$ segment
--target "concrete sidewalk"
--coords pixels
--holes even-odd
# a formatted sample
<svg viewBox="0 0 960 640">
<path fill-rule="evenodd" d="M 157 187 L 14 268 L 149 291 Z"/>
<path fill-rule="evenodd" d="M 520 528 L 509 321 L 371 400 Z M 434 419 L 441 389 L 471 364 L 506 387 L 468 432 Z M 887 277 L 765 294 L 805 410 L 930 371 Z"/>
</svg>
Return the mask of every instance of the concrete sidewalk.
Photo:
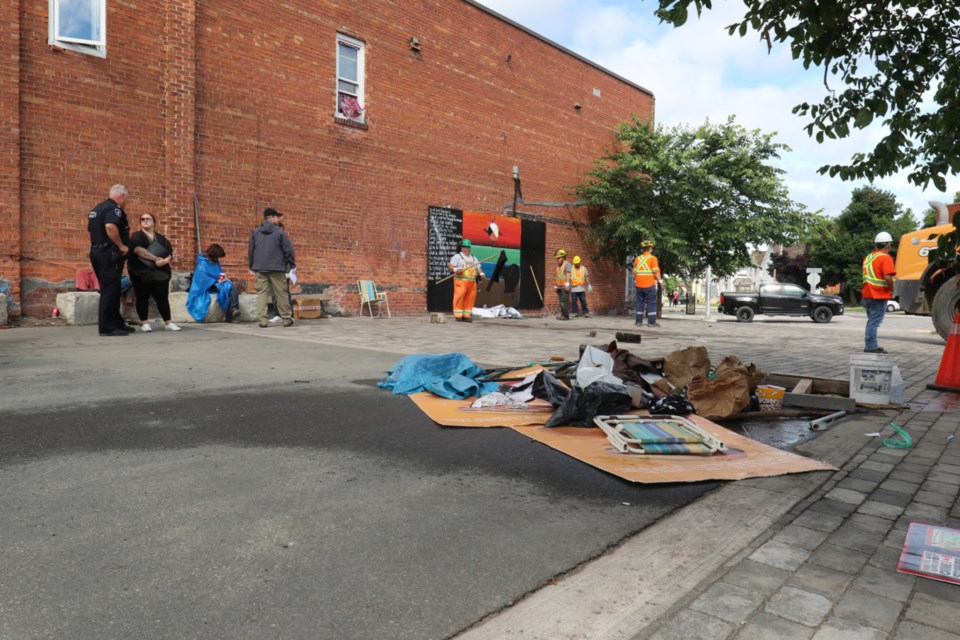
<svg viewBox="0 0 960 640">
<path fill-rule="evenodd" d="M 730 483 L 626 540 L 600 558 L 579 567 L 460 634 L 462 638 L 901 638 L 958 638 L 960 587 L 896 573 L 896 561 L 910 520 L 960 527 L 960 444 L 947 438 L 960 430 L 960 401 L 956 395 L 927 392 L 943 351 L 943 342 L 925 325 L 902 317 L 889 319 L 881 328 L 881 343 L 893 352 L 907 382 L 910 410 L 864 413 L 841 422 L 799 448 L 800 453 L 829 461 L 840 470 Z M 476 361 L 491 366 L 523 365 L 557 356 L 576 358 L 579 344 L 607 344 L 618 331 L 634 331 L 632 317 L 603 317 L 559 322 L 549 317 L 433 325 L 424 317 L 392 319 L 340 318 L 301 322 L 290 328 L 249 325 L 191 325 L 179 333 L 137 334 L 125 339 L 99 339 L 94 326 L 0 331 L 0 365 L 21 364 L 15 376 L 5 375 L 0 404 L 19 409 L 82 402 L 84 390 L 65 385 L 57 370 L 80 371 L 114 382 L 123 398 L 204 392 L 216 388 L 235 388 L 246 381 L 224 380 L 217 362 L 197 355 L 229 347 L 231 334 L 256 335 L 261 338 L 375 351 L 377 371 L 350 369 L 346 376 L 379 378 L 393 361 L 406 354 L 462 351 Z M 862 351 L 864 318 L 848 315 L 821 326 L 804 319 L 741 324 L 724 317 L 704 318 L 669 312 L 658 329 L 641 329 L 642 343 L 623 345 L 644 358 L 693 345 L 706 346 L 714 363 L 730 353 L 767 371 L 847 379 L 849 355 Z M 128 356 L 131 350 L 156 356 L 160 367 L 190 363 L 174 381 L 159 377 L 148 391 L 126 384 L 137 376 Z M 910 449 L 890 449 L 864 433 L 883 431 L 890 420 L 904 427 L 915 439 Z M 288 379 L 317 376 L 335 382 L 337 373 L 307 361 L 284 363 Z M 57 345 L 71 345 L 83 362 L 61 363 Z"/>
</svg>

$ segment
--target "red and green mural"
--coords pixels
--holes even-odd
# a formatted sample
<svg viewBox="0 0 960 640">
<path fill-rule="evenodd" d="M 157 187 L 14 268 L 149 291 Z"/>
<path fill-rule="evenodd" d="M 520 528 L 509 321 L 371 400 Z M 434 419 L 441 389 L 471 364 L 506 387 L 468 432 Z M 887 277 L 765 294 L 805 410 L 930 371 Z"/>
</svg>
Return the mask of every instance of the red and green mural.
<svg viewBox="0 0 960 640">
<path fill-rule="evenodd" d="M 453 255 L 459 251 L 461 239 L 469 239 L 473 246 L 472 253 L 480 262 L 486 280 L 478 284 L 477 307 L 504 305 L 521 309 L 542 309 L 545 225 L 541 222 L 524 220 L 520 218 L 430 206 L 428 210 L 428 310 L 433 311 L 451 311 L 453 282 L 445 279 L 449 274 L 446 266 Z"/>
</svg>

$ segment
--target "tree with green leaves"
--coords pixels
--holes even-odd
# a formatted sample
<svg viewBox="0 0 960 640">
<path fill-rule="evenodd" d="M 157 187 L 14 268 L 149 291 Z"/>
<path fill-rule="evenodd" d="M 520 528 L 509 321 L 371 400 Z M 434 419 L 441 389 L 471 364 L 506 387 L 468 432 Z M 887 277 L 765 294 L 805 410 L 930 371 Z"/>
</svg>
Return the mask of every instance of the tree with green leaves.
<svg viewBox="0 0 960 640">
<path fill-rule="evenodd" d="M 796 240 L 807 219 L 805 209 L 790 200 L 783 182 L 782 171 L 771 164 L 787 146 L 773 141 L 773 135 L 745 129 L 731 118 L 721 125 L 706 123 L 696 128 L 655 126 L 634 116 L 617 127 L 614 149 L 597 161 L 586 182 L 575 188 L 579 198 L 605 213 L 587 236 L 598 247 L 597 254 L 624 263 L 626 256 L 638 252 L 642 240 L 653 239 L 664 274 L 675 274 L 687 281 L 702 275 L 710 265 L 716 278 L 728 277 L 750 262 L 748 244 L 778 243 L 789 244 Z"/>
<path fill-rule="evenodd" d="M 909 180 L 924 189 L 932 181 L 937 190 L 946 191 L 946 176 L 960 173 L 960 35 L 960 3 L 948 0 L 744 0 L 746 11 L 742 20 L 728 26 L 728 33 L 743 36 L 754 30 L 769 50 L 781 42 L 789 46 L 794 59 L 800 60 L 806 69 L 812 66 L 823 68 L 826 95 L 818 102 L 804 102 L 794 107 L 793 112 L 810 119 L 805 130 L 819 141 L 848 137 L 852 128 L 863 129 L 879 118 L 887 131 L 871 151 L 854 154 L 849 163 L 821 167 L 820 171 L 846 180 L 865 179 L 869 181 L 910 168 Z M 659 0 L 658 18 L 677 27 L 686 23 L 692 7 L 699 14 L 712 8 L 714 0 Z"/>
<path fill-rule="evenodd" d="M 897 201 L 892 193 L 867 186 L 853 190 L 850 202 L 840 215 L 825 229 L 820 237 L 811 239 L 811 256 L 812 266 L 822 268 L 821 281 L 823 285 L 841 284 L 848 295 L 851 303 L 857 303 L 862 285 L 862 260 L 873 249 L 875 236 L 882 231 L 887 231 L 896 240 L 902 235 L 916 229 L 916 221 Z"/>
</svg>

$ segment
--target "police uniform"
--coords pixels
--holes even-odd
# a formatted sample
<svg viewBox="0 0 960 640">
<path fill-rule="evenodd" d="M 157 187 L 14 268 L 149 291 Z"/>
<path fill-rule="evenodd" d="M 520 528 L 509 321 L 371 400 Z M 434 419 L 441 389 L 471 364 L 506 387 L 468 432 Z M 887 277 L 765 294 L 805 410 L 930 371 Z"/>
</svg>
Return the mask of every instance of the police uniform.
<svg viewBox="0 0 960 640">
<path fill-rule="evenodd" d="M 90 261 L 99 282 L 100 292 L 98 315 L 98 326 L 101 334 L 127 330 L 120 312 L 121 282 L 125 258 L 119 247 L 111 240 L 106 231 L 106 224 L 113 224 L 117 227 L 122 244 L 129 246 L 129 228 L 125 211 L 112 199 L 107 199 L 95 207 L 88 215 L 88 231 L 90 235 Z"/>
</svg>

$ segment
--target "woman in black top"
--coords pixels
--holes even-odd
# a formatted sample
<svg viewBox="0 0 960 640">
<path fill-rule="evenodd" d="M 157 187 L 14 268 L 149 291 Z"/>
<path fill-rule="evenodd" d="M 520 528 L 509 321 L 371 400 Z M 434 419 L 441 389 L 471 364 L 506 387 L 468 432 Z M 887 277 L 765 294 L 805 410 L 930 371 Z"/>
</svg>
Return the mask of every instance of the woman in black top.
<svg viewBox="0 0 960 640">
<path fill-rule="evenodd" d="M 139 225 L 141 229 L 130 237 L 130 249 L 133 256 L 128 263 L 128 269 L 136 296 L 136 309 L 140 323 L 141 332 L 151 332 L 152 328 L 148 319 L 149 300 L 152 295 L 167 330 L 180 331 L 180 327 L 171 321 L 169 298 L 169 283 L 171 276 L 172 247 L 166 237 L 156 231 L 156 216 L 146 213 L 141 215 Z"/>
</svg>

